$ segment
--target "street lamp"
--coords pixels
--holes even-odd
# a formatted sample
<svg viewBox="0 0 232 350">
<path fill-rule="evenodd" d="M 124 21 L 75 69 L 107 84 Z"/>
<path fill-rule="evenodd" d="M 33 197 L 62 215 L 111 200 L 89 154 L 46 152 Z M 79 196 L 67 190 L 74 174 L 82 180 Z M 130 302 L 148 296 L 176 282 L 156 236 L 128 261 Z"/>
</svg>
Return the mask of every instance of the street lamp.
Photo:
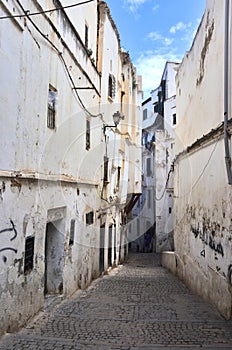
<svg viewBox="0 0 232 350">
<path fill-rule="evenodd" d="M 115 125 L 105 125 L 103 126 L 104 130 L 104 134 L 106 129 L 107 128 L 117 128 L 118 125 L 121 119 L 124 120 L 124 115 L 122 114 L 118 111 L 114 113 L 113 116 L 113 120 Z"/>
</svg>

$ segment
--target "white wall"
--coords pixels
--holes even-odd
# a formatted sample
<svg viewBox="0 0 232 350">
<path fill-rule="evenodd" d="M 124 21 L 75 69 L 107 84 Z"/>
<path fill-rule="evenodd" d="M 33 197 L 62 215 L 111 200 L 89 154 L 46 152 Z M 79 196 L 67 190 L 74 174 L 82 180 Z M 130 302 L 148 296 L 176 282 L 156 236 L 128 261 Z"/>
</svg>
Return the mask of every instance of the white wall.
<svg viewBox="0 0 232 350">
<path fill-rule="evenodd" d="M 176 154 L 183 150 L 187 151 L 178 156 L 175 163 L 175 246 L 177 258 L 177 272 L 192 289 L 200 294 L 206 299 L 214 303 L 222 314 L 229 319 L 231 315 L 231 251 L 232 247 L 231 240 L 231 187 L 227 183 L 227 178 L 225 166 L 223 132 L 210 132 L 223 122 L 223 59 L 224 11 L 223 2 L 216 1 L 207 1 L 206 11 L 190 51 L 185 57 L 180 67 L 177 77 L 177 117 L 179 122 L 176 128 Z M 190 145 L 200 139 L 194 146 Z"/>
<path fill-rule="evenodd" d="M 36 24 L 58 48 L 59 53 L 44 39 L 28 20 L 11 20 L 1 21 L 0 30 L 0 74 L 3 79 L 0 88 L 0 114 L 2 127 L 0 167 L 0 233 L 1 237 L 0 256 L 0 322 L 0 333 L 7 331 L 14 331 L 43 307 L 46 295 L 45 286 L 46 265 L 57 273 L 57 279 L 53 278 L 54 286 L 49 286 L 50 293 L 61 293 L 65 296 L 72 294 L 77 288 L 84 288 L 89 285 L 92 279 L 99 276 L 100 226 L 105 224 L 107 233 L 109 226 L 115 225 L 116 235 L 116 251 L 115 262 L 119 263 L 120 246 L 126 243 L 126 228 L 121 229 L 122 219 L 120 211 L 114 203 L 107 203 L 102 194 L 103 182 L 104 158 L 107 140 L 103 132 L 104 117 L 112 125 L 112 115 L 118 108 L 118 99 L 113 107 L 108 99 L 108 75 L 111 70 L 109 60 L 112 59 L 112 71 L 118 79 L 122 70 L 121 54 L 118 45 L 117 32 L 112 27 L 112 22 L 106 20 L 106 27 L 103 52 L 98 51 L 99 56 L 104 56 L 102 78 L 95 64 L 89 56 L 82 42 L 85 19 L 90 25 L 90 45 L 97 45 L 96 26 L 98 15 L 95 1 L 66 12 L 70 14 L 74 29 L 60 11 L 53 14 L 33 17 Z M 125 165 L 122 174 L 120 188 L 124 194 L 117 205 L 126 201 L 128 192 L 129 164 L 141 159 L 137 151 L 136 138 L 140 139 L 140 129 L 131 131 L 131 141 L 125 146 L 125 135 L 117 134 L 119 146 L 117 151 L 122 151 Z M 47 110 L 49 85 L 53 86 L 58 92 L 56 111 L 55 129 L 47 128 Z M 33 263 L 33 270 L 25 272 L 25 239 L 32 236 L 35 240 Z M 129 101 L 134 102 L 129 121 L 135 121 L 140 117 L 136 99 L 138 89 L 135 89 Z M 115 146 L 114 133 L 111 134 L 109 151 L 112 156 L 112 165 L 119 154 L 113 151 Z M 86 150 L 86 119 L 90 120 L 90 149 Z M 38 10 L 34 0 L 23 2 L 24 7 L 34 13 Z M 70 243 L 71 220 L 75 220 L 74 242 Z M 47 9 L 53 7 L 53 0 L 45 4 L 42 0 L 38 3 Z M 47 241 L 47 246 L 51 249 L 46 251 L 46 238 L 48 228 L 54 239 Z M 10 11 L 14 4 L 13 0 L 2 0 Z M 87 224 L 85 215 L 93 212 L 93 222 Z M 108 245 L 105 249 L 105 271 L 108 267 Z M 135 183 L 130 185 L 132 190 L 140 191 L 140 185 Z M 91 89 L 75 90 L 73 84 L 77 87 L 91 87 Z M 132 68 L 127 78 L 132 86 Z M 0 10 L 1 15 L 9 14 L 2 6 Z M 124 247 L 120 256 L 124 260 Z M 51 229 L 50 222 L 55 226 L 56 230 Z M 53 31 L 52 22 L 58 32 Z M 117 89 L 117 100 L 121 92 Z M 103 119 L 99 112 L 105 112 Z M 68 75 L 72 75 L 73 85 Z M 106 47 L 111 50 L 108 56 Z M 109 243 L 107 234 L 105 244 Z M 133 180 L 137 181 L 138 173 Z M 116 178 L 112 176 L 114 183 Z"/>
</svg>

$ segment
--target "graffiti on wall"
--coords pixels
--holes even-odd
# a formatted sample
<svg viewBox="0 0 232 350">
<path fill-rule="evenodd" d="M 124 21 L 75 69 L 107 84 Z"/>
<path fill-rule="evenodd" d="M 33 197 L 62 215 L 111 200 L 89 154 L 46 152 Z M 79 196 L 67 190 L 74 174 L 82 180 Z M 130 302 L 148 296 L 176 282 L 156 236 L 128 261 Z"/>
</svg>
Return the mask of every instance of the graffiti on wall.
<svg viewBox="0 0 232 350">
<path fill-rule="evenodd" d="M 201 230 L 198 228 L 194 228 L 192 225 L 191 227 L 191 231 L 194 235 L 195 238 L 199 238 L 205 245 L 207 245 L 213 250 L 217 253 L 224 257 L 224 251 L 221 242 L 216 242 L 215 237 L 214 239 L 215 233 L 214 231 L 210 232 L 207 231 L 209 230 Z M 205 252 L 202 251 L 202 252 L 201 256 L 205 257 Z"/>
<path fill-rule="evenodd" d="M 10 226 L 1 230 L 0 229 L 0 234 L 6 233 L 8 232 L 12 234 L 12 237 L 10 238 L 10 242 L 14 241 L 17 237 L 17 231 L 14 223 L 13 220 L 10 219 Z M 9 245 L 10 246 L 0 247 L 0 253 L 4 252 L 5 251 L 12 251 L 16 254 L 17 253 L 17 249 L 16 249 Z M 7 260 L 6 256 L 3 256 L 3 261 L 6 262 Z"/>
</svg>

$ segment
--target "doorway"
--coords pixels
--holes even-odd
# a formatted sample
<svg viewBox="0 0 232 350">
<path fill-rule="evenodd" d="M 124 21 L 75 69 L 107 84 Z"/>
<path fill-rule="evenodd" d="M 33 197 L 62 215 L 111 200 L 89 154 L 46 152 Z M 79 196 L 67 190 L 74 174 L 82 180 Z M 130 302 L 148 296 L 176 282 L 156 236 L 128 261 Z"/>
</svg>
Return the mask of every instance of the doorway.
<svg viewBox="0 0 232 350">
<path fill-rule="evenodd" d="M 105 225 L 102 225 L 100 228 L 100 240 L 99 263 L 99 269 L 101 275 L 104 271 L 104 258 L 105 248 L 104 250 L 105 244 Z"/>
<path fill-rule="evenodd" d="M 47 223 L 46 229 L 45 248 L 45 270 L 44 295 L 55 295 L 63 293 L 63 276 L 64 254 L 64 244 L 65 220 L 64 219 L 51 222 Z"/>
<path fill-rule="evenodd" d="M 108 250 L 108 267 L 111 267 L 112 265 L 112 237 L 113 239 L 112 232 L 112 226 L 110 226 L 109 229 L 109 235 Z"/>
</svg>

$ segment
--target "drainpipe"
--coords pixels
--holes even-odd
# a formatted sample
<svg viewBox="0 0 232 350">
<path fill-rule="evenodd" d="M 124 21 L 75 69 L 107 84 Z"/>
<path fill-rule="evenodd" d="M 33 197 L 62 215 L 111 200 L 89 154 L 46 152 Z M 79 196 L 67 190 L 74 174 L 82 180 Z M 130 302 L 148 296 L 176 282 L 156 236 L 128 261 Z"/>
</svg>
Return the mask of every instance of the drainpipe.
<svg viewBox="0 0 232 350">
<path fill-rule="evenodd" d="M 228 125 L 228 121 L 229 99 L 228 95 L 229 85 L 229 0 L 225 0 L 225 33 L 224 54 L 224 136 L 225 158 L 226 168 L 227 172 L 228 184 L 232 185 L 232 174 L 231 165 L 230 148 L 229 144 Z"/>
</svg>

